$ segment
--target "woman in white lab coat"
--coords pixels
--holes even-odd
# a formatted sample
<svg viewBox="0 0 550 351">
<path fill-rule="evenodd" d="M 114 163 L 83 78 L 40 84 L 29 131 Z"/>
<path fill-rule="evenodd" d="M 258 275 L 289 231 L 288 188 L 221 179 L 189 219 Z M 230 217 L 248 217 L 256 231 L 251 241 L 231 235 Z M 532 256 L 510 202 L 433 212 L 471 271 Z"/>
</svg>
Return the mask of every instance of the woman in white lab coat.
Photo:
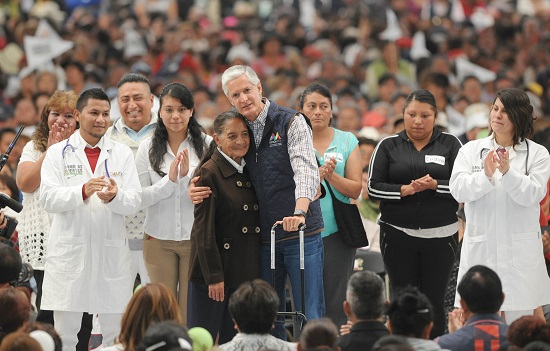
<svg viewBox="0 0 550 351">
<path fill-rule="evenodd" d="M 153 283 L 162 283 L 176 295 L 186 325 L 187 308 L 188 273 L 191 247 L 190 237 L 194 218 L 194 207 L 187 195 L 189 180 L 212 138 L 201 132 L 201 127 L 193 116 L 194 108 L 194 100 L 190 90 L 180 83 L 171 83 L 164 87 L 159 97 L 160 104 L 158 124 L 152 137 L 145 140 L 140 144 L 136 156 L 136 165 L 143 190 L 142 208 L 146 208 L 146 216 L 144 228 L 145 236 L 143 251 L 147 271 Z"/>
<path fill-rule="evenodd" d="M 492 134 L 485 138 L 470 142 L 461 148 L 455 162 L 450 181 L 450 191 L 457 201 L 465 203 L 466 227 L 462 249 L 458 280 L 473 265 L 482 264 L 494 269 L 502 280 L 505 299 L 501 308 L 508 324 L 523 315 L 531 315 L 538 306 L 550 303 L 550 282 L 545 267 L 539 221 L 539 203 L 546 194 L 546 187 L 550 174 L 550 159 L 547 149 L 526 138 L 533 132 L 533 108 L 526 93 L 518 89 L 506 89 L 498 92 L 489 115 Z"/>
</svg>

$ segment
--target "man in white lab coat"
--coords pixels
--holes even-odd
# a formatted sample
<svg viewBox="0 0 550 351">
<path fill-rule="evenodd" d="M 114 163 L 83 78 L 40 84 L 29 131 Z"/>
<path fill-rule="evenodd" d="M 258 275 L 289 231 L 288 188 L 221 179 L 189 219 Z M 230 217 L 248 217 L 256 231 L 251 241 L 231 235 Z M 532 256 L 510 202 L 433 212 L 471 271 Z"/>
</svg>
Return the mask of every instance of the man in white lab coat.
<svg viewBox="0 0 550 351">
<path fill-rule="evenodd" d="M 105 345 L 111 345 L 120 328 L 120 319 L 131 296 L 133 280 L 130 268 L 130 251 L 128 245 L 124 217 L 137 211 L 141 202 L 141 189 L 132 153 L 128 147 L 104 136 L 109 125 L 110 100 L 102 89 L 90 89 L 83 92 L 78 99 L 74 116 L 81 126 L 70 138 L 54 145 L 49 149 L 41 170 L 41 189 L 40 200 L 45 210 L 53 214 L 50 236 L 48 240 L 42 303 L 43 308 L 54 311 L 55 326 L 61 337 L 64 351 L 75 350 L 82 312 L 98 314 Z"/>
</svg>

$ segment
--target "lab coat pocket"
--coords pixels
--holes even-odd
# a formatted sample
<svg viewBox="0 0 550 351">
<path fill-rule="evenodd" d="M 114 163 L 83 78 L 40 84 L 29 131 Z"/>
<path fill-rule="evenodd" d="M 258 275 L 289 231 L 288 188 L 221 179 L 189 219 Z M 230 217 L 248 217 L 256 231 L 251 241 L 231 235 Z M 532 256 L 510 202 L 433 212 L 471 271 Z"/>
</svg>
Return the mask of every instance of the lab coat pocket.
<svg viewBox="0 0 550 351">
<path fill-rule="evenodd" d="M 537 232 L 527 232 L 525 233 L 520 233 L 512 234 L 512 246 L 513 264 L 515 268 L 524 270 L 525 269 L 535 269 L 541 260 L 537 259 L 538 255 L 542 258 L 542 241 Z"/>
<path fill-rule="evenodd" d="M 79 273 L 83 271 L 85 264 L 86 257 L 85 242 L 85 237 L 59 236 L 55 242 L 54 247 L 49 251 L 48 256 L 49 269 L 62 273 Z"/>
<path fill-rule="evenodd" d="M 484 259 L 488 257 L 488 252 L 487 234 L 482 234 L 478 235 L 465 235 L 462 250 L 466 256 L 465 265 L 471 265 L 476 264 L 480 258 Z M 470 262 L 468 261 L 473 260 Z"/>
<path fill-rule="evenodd" d="M 104 277 L 107 279 L 118 279 L 124 276 L 125 269 L 125 265 L 129 265 L 128 257 L 126 254 L 126 239 L 119 239 L 117 240 L 105 240 L 104 250 L 103 269 Z"/>
</svg>

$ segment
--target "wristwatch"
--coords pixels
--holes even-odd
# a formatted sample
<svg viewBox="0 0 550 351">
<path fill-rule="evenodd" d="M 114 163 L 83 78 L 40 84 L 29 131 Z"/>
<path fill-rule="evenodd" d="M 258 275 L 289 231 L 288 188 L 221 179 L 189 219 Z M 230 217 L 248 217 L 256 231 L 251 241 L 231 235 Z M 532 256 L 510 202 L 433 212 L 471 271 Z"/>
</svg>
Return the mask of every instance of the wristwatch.
<svg viewBox="0 0 550 351">
<path fill-rule="evenodd" d="M 307 212 L 303 210 L 300 209 L 296 209 L 294 212 L 293 216 L 304 216 L 302 217 L 307 218 Z"/>
</svg>

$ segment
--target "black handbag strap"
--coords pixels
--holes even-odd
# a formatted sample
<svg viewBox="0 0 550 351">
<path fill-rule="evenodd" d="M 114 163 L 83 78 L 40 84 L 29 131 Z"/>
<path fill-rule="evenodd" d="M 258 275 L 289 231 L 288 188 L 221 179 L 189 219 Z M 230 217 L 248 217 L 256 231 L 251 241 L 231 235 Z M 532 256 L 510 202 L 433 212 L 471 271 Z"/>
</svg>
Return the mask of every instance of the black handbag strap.
<svg viewBox="0 0 550 351">
<path fill-rule="evenodd" d="M 337 199 L 332 189 L 332 187 L 329 182 L 325 180 L 329 191 L 333 200 L 337 200 L 339 201 L 341 200 Z"/>
</svg>

